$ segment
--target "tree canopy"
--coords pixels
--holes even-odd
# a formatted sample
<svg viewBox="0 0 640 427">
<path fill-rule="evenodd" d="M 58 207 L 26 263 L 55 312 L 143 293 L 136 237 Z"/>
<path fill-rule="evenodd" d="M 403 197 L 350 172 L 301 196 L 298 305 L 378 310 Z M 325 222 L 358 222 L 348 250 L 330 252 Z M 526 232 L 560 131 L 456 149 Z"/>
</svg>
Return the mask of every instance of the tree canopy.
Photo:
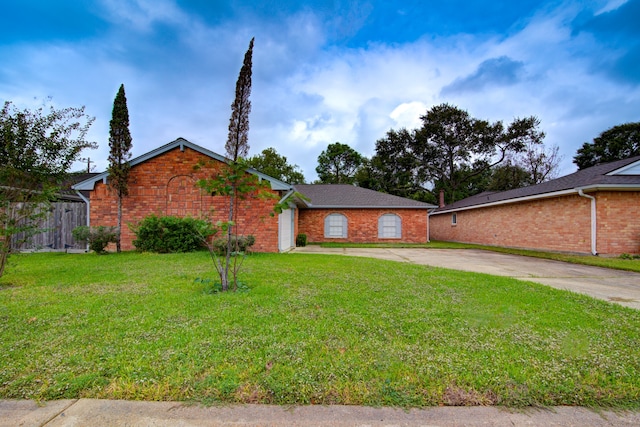
<svg viewBox="0 0 640 427">
<path fill-rule="evenodd" d="M 318 158 L 318 165 L 316 168 L 319 178 L 319 183 L 330 184 L 335 184 L 339 183 L 346 184 L 353 184 L 355 180 L 355 175 L 363 160 L 362 155 L 346 144 L 336 142 L 332 144 L 329 144 L 326 150 L 322 151 Z"/>
<path fill-rule="evenodd" d="M 468 112 L 447 103 L 432 107 L 422 118 L 422 126 L 414 130 L 391 130 L 376 143 L 376 153 L 358 176 L 363 178 L 360 185 L 401 196 L 434 203 L 440 190 L 445 190 L 447 202 L 452 202 L 492 188 L 505 188 L 530 184 L 547 178 L 557 166 L 557 147 L 549 151 L 544 149 L 542 143 L 545 134 L 538 129 L 540 122 L 536 117 L 517 118 L 506 126 L 500 121 L 492 122 L 471 117 Z M 495 169 L 507 160 L 512 164 L 511 168 Z M 532 179 L 524 179 L 525 172 Z M 504 182 L 513 178 L 518 182 Z"/>
<path fill-rule="evenodd" d="M 416 133 L 413 150 L 419 160 L 418 176 L 426 181 L 439 181 L 448 196 L 449 203 L 457 199 L 456 193 L 468 182 L 504 161 L 508 153 L 519 153 L 525 150 L 528 144 L 540 144 L 545 134 L 537 129 L 540 123 L 536 117 L 516 118 L 507 127 L 500 121 L 494 122 L 473 118 L 467 112 L 449 104 L 442 104 L 433 107 L 421 118 L 423 125 Z"/>
<path fill-rule="evenodd" d="M 22 232 L 28 238 L 39 232 L 39 221 L 47 215 L 50 202 L 56 198 L 72 164 L 77 160 L 84 149 L 97 147 L 95 143 L 86 139 L 88 130 L 94 120 L 85 114 L 84 108 L 66 108 L 42 107 L 32 111 L 27 109 L 21 110 L 17 108 L 10 102 L 5 102 L 0 114 L 0 184 L 0 253 L 0 276 L 2 276 L 8 254 L 10 250 L 12 236 Z"/>
<path fill-rule="evenodd" d="M 605 163 L 640 155 L 640 122 L 634 122 L 615 126 L 603 132 L 590 143 L 585 142 L 574 157 L 573 161 L 578 167 L 578 169 L 584 169 L 601 163 Z"/>
<path fill-rule="evenodd" d="M 251 157 L 247 159 L 249 165 L 260 172 L 290 184 L 305 184 L 305 177 L 298 165 L 293 165 L 289 164 L 286 157 L 278 154 L 275 149 L 270 147 L 265 149 L 259 154 Z"/>
</svg>

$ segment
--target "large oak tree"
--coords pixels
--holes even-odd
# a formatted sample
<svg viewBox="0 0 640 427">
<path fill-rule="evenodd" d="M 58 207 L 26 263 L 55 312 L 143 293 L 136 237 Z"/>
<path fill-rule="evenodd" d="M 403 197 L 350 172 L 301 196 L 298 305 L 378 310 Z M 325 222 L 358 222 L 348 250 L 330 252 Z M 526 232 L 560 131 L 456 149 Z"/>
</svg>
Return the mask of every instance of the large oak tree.
<svg viewBox="0 0 640 427">
<path fill-rule="evenodd" d="M 578 151 L 573 161 L 578 167 L 578 169 L 584 169 L 599 164 L 627 158 L 640 155 L 640 122 L 635 122 L 615 126 L 603 132 L 590 143 L 585 142 Z"/>
</svg>

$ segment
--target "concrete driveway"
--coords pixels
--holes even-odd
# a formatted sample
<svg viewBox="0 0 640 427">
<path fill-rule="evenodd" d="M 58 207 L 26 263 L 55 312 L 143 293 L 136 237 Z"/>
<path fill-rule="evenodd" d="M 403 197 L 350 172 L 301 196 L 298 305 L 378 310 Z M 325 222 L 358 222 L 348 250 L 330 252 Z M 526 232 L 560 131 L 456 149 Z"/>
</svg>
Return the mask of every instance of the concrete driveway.
<svg viewBox="0 0 640 427">
<path fill-rule="evenodd" d="M 640 273 L 629 272 L 515 255 L 504 254 L 488 251 L 468 249 L 440 249 L 406 248 L 389 249 L 383 248 L 324 248 L 314 245 L 294 249 L 296 253 L 314 253 L 359 256 L 426 265 L 509 277 L 536 282 L 560 289 L 569 290 L 640 310 Z"/>
</svg>

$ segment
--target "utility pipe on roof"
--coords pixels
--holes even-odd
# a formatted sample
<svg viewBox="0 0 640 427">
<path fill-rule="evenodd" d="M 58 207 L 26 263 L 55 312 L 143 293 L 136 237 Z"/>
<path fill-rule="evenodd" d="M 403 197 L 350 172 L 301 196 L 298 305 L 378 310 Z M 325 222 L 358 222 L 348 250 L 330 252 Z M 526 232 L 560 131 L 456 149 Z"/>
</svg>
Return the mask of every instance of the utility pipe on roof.
<svg viewBox="0 0 640 427">
<path fill-rule="evenodd" d="M 578 191 L 579 196 L 590 199 L 591 201 L 591 251 L 592 255 L 597 255 L 597 227 L 596 202 L 596 198 L 593 196 L 585 194 L 581 188 Z"/>
</svg>

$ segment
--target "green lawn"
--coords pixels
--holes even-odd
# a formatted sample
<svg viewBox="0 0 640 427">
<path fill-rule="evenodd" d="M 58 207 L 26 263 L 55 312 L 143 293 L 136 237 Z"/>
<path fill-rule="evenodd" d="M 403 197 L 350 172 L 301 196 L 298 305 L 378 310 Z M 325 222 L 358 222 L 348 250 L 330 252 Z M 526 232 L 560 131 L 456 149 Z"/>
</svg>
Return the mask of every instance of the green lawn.
<svg viewBox="0 0 640 427">
<path fill-rule="evenodd" d="M 519 249 L 451 242 L 437 241 L 422 244 L 398 243 L 366 243 L 362 244 L 352 243 L 321 243 L 320 246 L 329 248 L 333 247 L 392 248 L 459 249 L 478 249 L 504 253 L 548 259 L 586 265 L 630 271 L 640 272 L 640 257 L 636 256 L 610 257 L 548 252 Z"/>
<path fill-rule="evenodd" d="M 4 277 L 0 279 L 0 398 L 58 399 L 63 398 L 92 398 L 293 404 L 353 404 L 416 407 L 434 405 L 497 404 L 517 407 L 531 405 L 578 405 L 640 409 L 640 311 L 532 283 L 510 279 L 364 258 L 297 254 L 258 254 L 248 257 L 241 280 L 249 286 L 248 292 L 209 295 L 195 279 L 215 278 L 206 253 L 161 255 L 129 253 L 102 255 L 49 254 L 15 255 Z"/>
</svg>

